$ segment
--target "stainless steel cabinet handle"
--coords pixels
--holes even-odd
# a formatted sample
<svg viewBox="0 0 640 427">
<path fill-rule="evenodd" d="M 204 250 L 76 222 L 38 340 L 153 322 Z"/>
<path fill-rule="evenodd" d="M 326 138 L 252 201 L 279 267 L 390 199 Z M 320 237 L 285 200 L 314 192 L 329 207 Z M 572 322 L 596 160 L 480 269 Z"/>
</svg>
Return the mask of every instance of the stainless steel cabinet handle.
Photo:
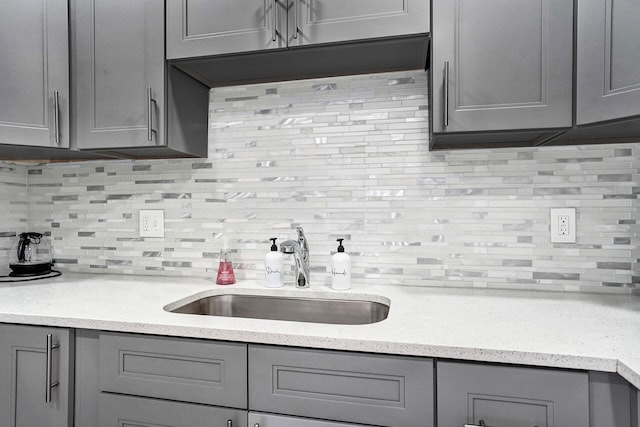
<svg viewBox="0 0 640 427">
<path fill-rule="evenodd" d="M 448 127 L 449 117 L 449 62 L 445 60 L 444 64 L 443 91 L 443 123 L 444 127 Z"/>
<path fill-rule="evenodd" d="M 147 86 L 147 140 L 152 142 L 153 138 L 153 103 L 156 101 L 152 97 L 152 88 Z"/>
<path fill-rule="evenodd" d="M 232 420 L 227 420 L 227 427 L 233 427 L 233 423 Z"/>
<path fill-rule="evenodd" d="M 55 142 L 58 146 L 60 143 L 60 133 L 59 129 L 60 125 L 59 116 L 59 91 L 54 91 L 54 111 L 53 109 L 54 117 L 54 130 Z"/>
<path fill-rule="evenodd" d="M 259 423 L 255 423 L 253 427 L 260 427 Z"/>
<path fill-rule="evenodd" d="M 273 42 L 277 41 L 276 40 L 276 35 L 277 15 L 277 0 L 273 0 L 273 7 L 272 11 L 273 17 L 272 39 Z"/>
<path fill-rule="evenodd" d="M 52 334 L 47 334 L 46 353 L 46 391 L 45 402 L 49 403 L 52 399 L 52 388 L 59 386 L 59 381 L 52 382 L 52 372 L 53 356 L 52 354 L 53 350 L 60 347 L 59 344 L 54 344 Z"/>
<path fill-rule="evenodd" d="M 483 420 L 479 420 L 479 425 L 471 424 L 465 424 L 464 427 L 485 427 L 485 422 Z"/>
<path fill-rule="evenodd" d="M 293 0 L 294 8 L 294 12 L 293 10 L 294 16 L 294 31 L 293 38 L 297 40 L 299 30 L 299 26 L 298 5 L 299 0 Z"/>
</svg>

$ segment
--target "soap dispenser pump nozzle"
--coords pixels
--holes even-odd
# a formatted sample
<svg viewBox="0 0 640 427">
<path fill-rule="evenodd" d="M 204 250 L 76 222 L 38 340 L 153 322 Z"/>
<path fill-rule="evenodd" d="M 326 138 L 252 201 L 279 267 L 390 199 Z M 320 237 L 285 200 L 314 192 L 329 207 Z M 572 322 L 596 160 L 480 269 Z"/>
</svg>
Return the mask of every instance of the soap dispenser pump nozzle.
<svg viewBox="0 0 640 427">
<path fill-rule="evenodd" d="M 337 252 L 345 252 L 345 249 L 342 243 L 344 239 L 342 238 L 337 238 L 339 239 L 335 240 L 339 242 L 339 245 L 337 249 Z"/>
<path fill-rule="evenodd" d="M 270 251 L 274 251 L 277 252 L 278 250 L 278 246 L 277 248 L 276 242 L 277 238 L 270 238 L 271 242 L 272 240 L 272 244 L 270 250 Z"/>
</svg>

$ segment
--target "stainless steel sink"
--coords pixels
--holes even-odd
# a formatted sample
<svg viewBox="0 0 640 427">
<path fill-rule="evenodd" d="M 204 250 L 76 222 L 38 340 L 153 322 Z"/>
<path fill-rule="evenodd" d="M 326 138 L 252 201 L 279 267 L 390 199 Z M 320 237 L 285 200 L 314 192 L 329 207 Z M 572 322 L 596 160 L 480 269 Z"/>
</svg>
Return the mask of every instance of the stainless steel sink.
<svg viewBox="0 0 640 427">
<path fill-rule="evenodd" d="M 387 318 L 389 309 L 389 305 L 377 302 L 356 300 L 346 300 L 319 298 L 309 298 L 274 296 L 245 295 L 235 294 L 224 294 L 205 297 L 178 307 L 166 310 L 174 313 L 264 319 L 348 325 L 369 324 L 379 322 Z"/>
</svg>

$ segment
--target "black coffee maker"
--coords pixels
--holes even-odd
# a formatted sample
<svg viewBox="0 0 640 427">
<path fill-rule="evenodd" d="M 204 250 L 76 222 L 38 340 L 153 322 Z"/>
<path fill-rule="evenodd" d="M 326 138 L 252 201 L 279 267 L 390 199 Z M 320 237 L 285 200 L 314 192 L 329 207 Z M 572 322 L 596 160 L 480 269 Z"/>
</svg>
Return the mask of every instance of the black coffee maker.
<svg viewBox="0 0 640 427">
<path fill-rule="evenodd" d="M 18 235 L 18 239 L 12 247 L 9 266 L 12 271 L 9 276 L 16 277 L 24 277 L 45 275 L 51 273 L 52 261 L 52 250 L 46 238 L 43 234 L 35 232 L 25 232 Z"/>
</svg>

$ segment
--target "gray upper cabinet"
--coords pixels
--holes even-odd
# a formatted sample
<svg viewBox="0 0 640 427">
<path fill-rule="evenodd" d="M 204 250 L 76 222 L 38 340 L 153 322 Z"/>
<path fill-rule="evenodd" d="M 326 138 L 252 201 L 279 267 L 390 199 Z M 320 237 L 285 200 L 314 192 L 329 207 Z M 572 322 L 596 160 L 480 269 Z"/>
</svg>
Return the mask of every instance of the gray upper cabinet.
<svg viewBox="0 0 640 427">
<path fill-rule="evenodd" d="M 273 0 L 248 0 L 217 2 L 206 0 L 167 0 L 167 58 L 172 59 L 272 49 L 286 46 L 286 10 Z"/>
<path fill-rule="evenodd" d="M 290 0 L 289 11 L 289 23 L 288 46 L 298 46 L 312 44 L 337 42 L 423 33 L 429 32 L 429 17 L 430 13 L 429 2 L 423 0 Z"/>
<path fill-rule="evenodd" d="M 165 63 L 164 29 L 165 5 L 163 0 L 79 0 L 71 2 L 72 81 L 74 85 L 72 133 L 79 149 L 97 151 L 118 156 L 138 158 L 173 157 L 207 157 L 208 88 Z"/>
<path fill-rule="evenodd" d="M 160 0 L 142 0 L 133 2 L 126 0 L 83 0 L 72 3 L 73 30 L 72 40 L 73 52 L 73 78 L 76 85 L 74 93 L 74 111 L 76 136 L 79 149 L 96 149 L 164 145 L 165 134 L 162 130 L 165 125 L 164 116 L 165 89 L 164 72 L 164 3 Z"/>
<path fill-rule="evenodd" d="M 640 3 L 636 0 L 579 0 L 578 4 L 577 17 L 577 77 L 576 112 L 578 125 L 636 116 L 640 115 L 640 27 L 637 22 L 640 15 Z"/>
<path fill-rule="evenodd" d="M 59 427 L 73 427 L 72 397 L 73 383 L 73 332 L 67 329 L 11 325 L 0 325 L 0 400 L 0 427 L 32 427 L 36 426 Z"/>
<path fill-rule="evenodd" d="M 482 426 L 536 427 L 570 427 L 589 426 L 589 385 L 587 373 L 555 370 L 452 362 L 437 362 L 437 401 L 438 427 Z"/>
<path fill-rule="evenodd" d="M 176 59 L 274 49 L 287 47 L 424 33 L 429 32 L 429 2 L 425 0 L 351 0 L 347 2 L 340 0 L 247 0 L 220 2 L 213 2 L 206 0 L 167 0 L 167 59 Z"/>
<path fill-rule="evenodd" d="M 66 0 L 8 0 L 2 2 L 2 12 L 0 16 L 0 96 L 0 144 L 10 144 L 60 148 L 69 147 L 69 93 L 68 8 Z"/>
<path fill-rule="evenodd" d="M 573 74 L 572 62 L 573 30 L 573 0 L 432 0 L 432 96 L 433 132 L 463 132 L 557 128 L 570 127 L 572 123 L 572 96 Z"/>
</svg>

